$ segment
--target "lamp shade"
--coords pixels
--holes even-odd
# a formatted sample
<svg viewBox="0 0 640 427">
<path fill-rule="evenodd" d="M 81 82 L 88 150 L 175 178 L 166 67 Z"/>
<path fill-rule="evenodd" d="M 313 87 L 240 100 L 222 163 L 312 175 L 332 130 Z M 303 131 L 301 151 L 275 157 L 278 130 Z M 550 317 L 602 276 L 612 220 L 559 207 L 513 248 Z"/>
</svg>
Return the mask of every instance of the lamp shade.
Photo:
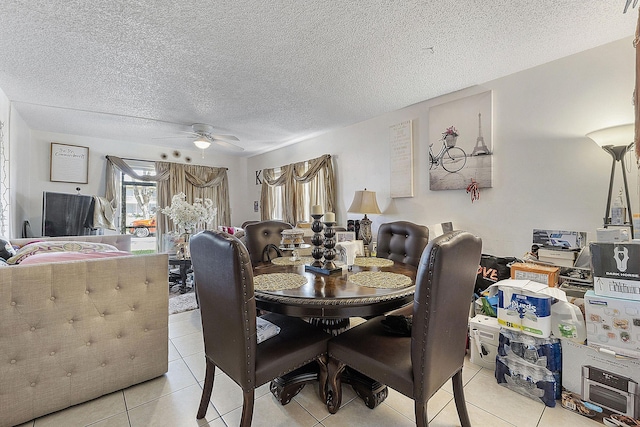
<svg viewBox="0 0 640 427">
<path fill-rule="evenodd" d="M 204 149 L 208 148 L 211 144 L 207 139 L 203 138 L 198 138 L 193 142 L 196 147 L 204 150 Z"/>
<path fill-rule="evenodd" d="M 353 201 L 351 205 L 347 211 L 353 213 L 372 214 L 382 214 L 378 206 L 376 198 L 376 193 L 372 191 L 367 191 L 366 189 L 362 191 L 356 191 L 354 197 Z"/>
<path fill-rule="evenodd" d="M 605 146 L 626 146 L 633 142 L 634 138 L 634 130 L 635 132 L 634 124 L 626 124 L 602 129 L 588 133 L 586 136 L 591 139 L 597 144 L 602 147 Z"/>
</svg>

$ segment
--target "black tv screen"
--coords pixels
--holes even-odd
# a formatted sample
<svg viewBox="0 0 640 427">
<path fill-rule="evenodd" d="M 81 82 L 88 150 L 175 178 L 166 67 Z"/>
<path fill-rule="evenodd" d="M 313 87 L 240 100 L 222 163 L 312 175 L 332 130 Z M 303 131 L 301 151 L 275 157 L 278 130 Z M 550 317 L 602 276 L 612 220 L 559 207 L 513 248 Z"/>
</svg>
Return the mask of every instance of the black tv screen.
<svg viewBox="0 0 640 427">
<path fill-rule="evenodd" d="M 84 195 L 59 193 L 47 192 L 43 192 L 43 236 L 53 237 L 60 236 L 78 236 L 91 234 L 91 228 L 93 212 L 93 197 Z"/>
</svg>

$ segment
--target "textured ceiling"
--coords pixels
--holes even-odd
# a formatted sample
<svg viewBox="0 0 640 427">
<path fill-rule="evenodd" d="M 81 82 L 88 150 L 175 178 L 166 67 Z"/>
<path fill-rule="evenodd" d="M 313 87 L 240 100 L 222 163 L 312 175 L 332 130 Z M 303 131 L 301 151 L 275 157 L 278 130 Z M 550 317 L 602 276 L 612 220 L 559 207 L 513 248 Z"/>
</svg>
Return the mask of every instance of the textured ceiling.
<svg viewBox="0 0 640 427">
<path fill-rule="evenodd" d="M 249 155 L 273 149 L 447 93 L 478 84 L 634 34 L 637 10 L 623 14 L 625 0 L 385 0 L 348 1 L 330 0 L 302 1 L 247 0 L 223 1 L 199 0 L 136 0 L 120 1 L 48 0 L 3 0 L 0 4 L 0 86 L 31 129 L 186 148 L 191 146 L 189 138 L 156 139 L 188 132 L 192 123 L 213 124 L 216 133 L 237 135 L 244 153 L 211 146 L 228 154 Z"/>
</svg>

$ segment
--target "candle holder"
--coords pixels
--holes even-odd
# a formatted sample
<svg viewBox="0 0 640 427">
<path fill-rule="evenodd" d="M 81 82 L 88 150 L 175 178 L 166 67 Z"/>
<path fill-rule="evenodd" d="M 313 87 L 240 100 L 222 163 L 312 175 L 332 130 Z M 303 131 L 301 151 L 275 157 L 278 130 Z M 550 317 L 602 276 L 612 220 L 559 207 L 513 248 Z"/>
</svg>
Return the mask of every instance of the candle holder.
<svg viewBox="0 0 640 427">
<path fill-rule="evenodd" d="M 336 255 L 335 246 L 336 246 L 335 231 L 333 227 L 335 224 L 335 222 L 325 222 L 324 235 L 325 236 L 324 243 L 324 256 L 325 262 L 323 268 L 330 271 L 337 269 L 336 265 L 333 261 Z"/>
<path fill-rule="evenodd" d="M 342 268 L 336 266 L 333 260 L 336 254 L 335 247 L 336 243 L 335 236 L 335 231 L 333 228 L 334 222 L 324 222 L 324 241 L 321 233 L 323 229 L 322 222 L 318 221 L 323 215 L 312 215 L 314 221 L 312 224 L 312 229 L 315 233 L 312 239 L 313 246 L 312 255 L 315 260 L 311 265 L 306 265 L 305 270 L 327 275 L 337 272 L 342 272 Z M 324 255 L 324 265 L 321 260 Z"/>
<path fill-rule="evenodd" d="M 322 238 L 323 225 L 320 219 L 324 214 L 311 214 L 314 220 L 311 226 L 312 231 L 315 231 L 311 241 L 314 247 L 312 250 L 312 257 L 316 260 L 310 265 L 314 267 L 322 268 L 323 264 L 322 259 L 324 254 L 323 245 L 323 236 Z"/>
</svg>

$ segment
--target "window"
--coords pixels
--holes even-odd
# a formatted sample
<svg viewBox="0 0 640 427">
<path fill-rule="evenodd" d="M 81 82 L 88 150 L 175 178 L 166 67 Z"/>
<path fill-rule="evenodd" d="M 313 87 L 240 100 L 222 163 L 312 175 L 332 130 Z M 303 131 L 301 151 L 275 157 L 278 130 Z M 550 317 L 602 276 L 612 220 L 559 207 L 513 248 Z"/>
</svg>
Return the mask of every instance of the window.
<svg viewBox="0 0 640 427">
<path fill-rule="evenodd" d="M 140 238 L 155 236 L 156 231 L 157 187 L 155 182 L 140 181 L 130 176 L 124 172 L 121 172 L 122 198 L 121 202 L 122 212 L 120 225 L 122 234 L 130 233 Z M 155 175 L 155 167 L 153 162 L 129 160 L 127 162 L 136 174 L 141 175 Z"/>
</svg>

